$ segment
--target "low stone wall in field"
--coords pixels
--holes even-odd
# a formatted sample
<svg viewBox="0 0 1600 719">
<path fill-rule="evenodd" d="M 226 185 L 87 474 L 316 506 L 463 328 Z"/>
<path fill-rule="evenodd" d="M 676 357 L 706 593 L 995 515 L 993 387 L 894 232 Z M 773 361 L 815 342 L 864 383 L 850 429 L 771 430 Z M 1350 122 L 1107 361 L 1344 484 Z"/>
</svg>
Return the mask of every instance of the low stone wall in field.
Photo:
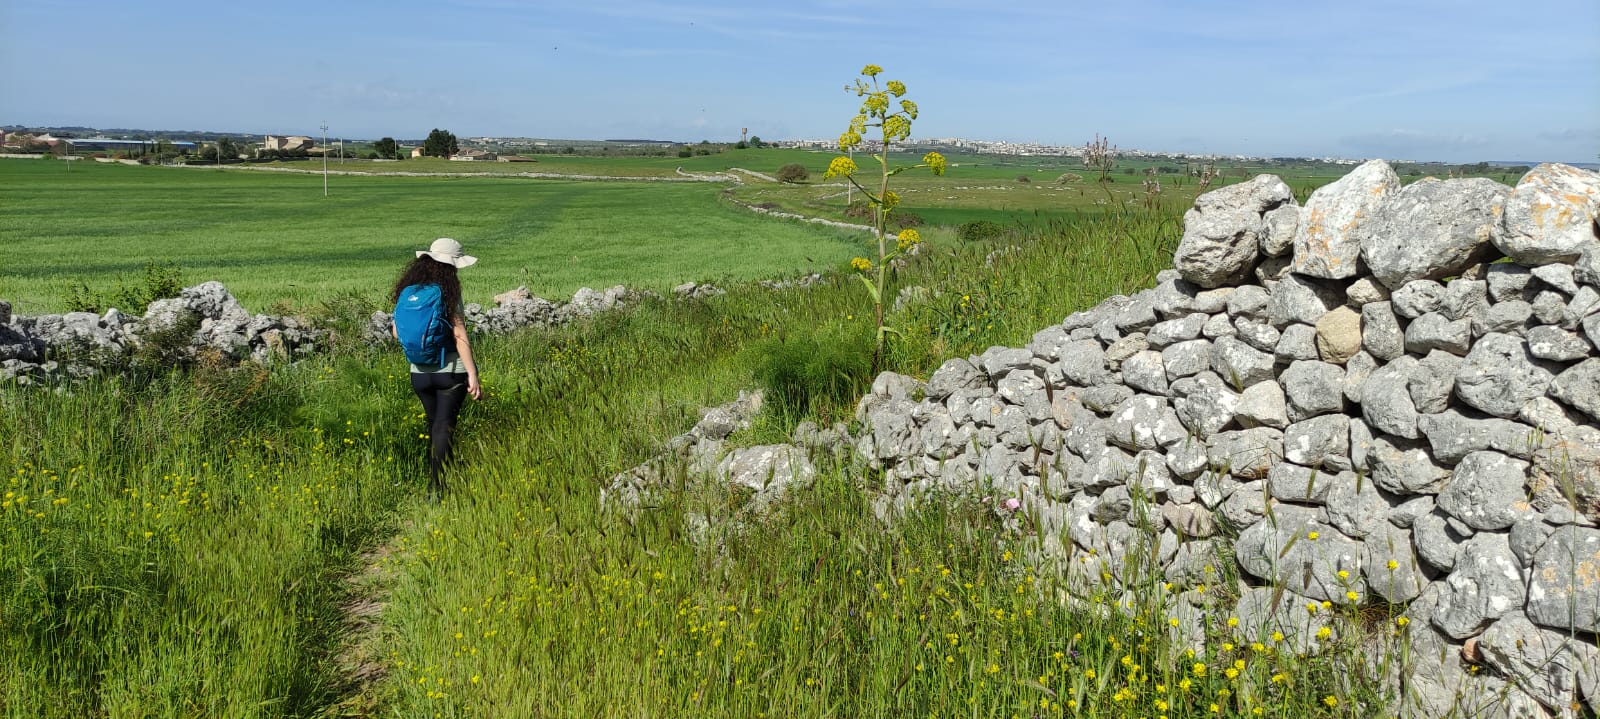
<svg viewBox="0 0 1600 719">
<path fill-rule="evenodd" d="M 924 491 L 980 492 L 1036 529 L 1042 556 L 1057 563 L 1077 590 L 1120 585 L 1127 555 L 1142 546 L 1174 590 L 1175 640 L 1198 642 L 1202 615 L 1237 618 L 1244 635 L 1283 634 L 1313 650 L 1333 606 L 1393 605 L 1406 619 L 1413 650 L 1405 674 L 1407 716 L 1440 716 L 1457 698 L 1497 716 L 1545 716 L 1600 702 L 1600 396 L 1600 176 L 1567 166 L 1542 164 L 1512 189 L 1484 179 L 1424 180 L 1404 187 L 1387 163 L 1373 160 L 1297 205 L 1288 186 L 1271 175 L 1202 195 L 1188 213 L 1173 265 L 1154 288 L 1108 300 L 1037 333 L 1029 345 L 946 362 L 927 382 L 887 375 L 859 405 L 858 457 L 884 472 L 883 512 L 890 516 Z M 1242 577 L 1237 604 L 1221 607 L 1199 587 Z"/>
<path fill-rule="evenodd" d="M 330 333 L 303 318 L 248 313 L 221 283 L 213 281 L 182 289 L 179 297 L 152 302 L 143 316 L 134 317 L 113 309 L 102 315 L 86 312 L 13 317 L 11 305 L 0 299 L 0 383 L 49 384 L 92 377 L 106 370 L 126 367 L 137 359 L 160 364 L 183 364 L 206 352 L 226 362 L 294 360 L 327 348 Z M 594 314 L 629 307 L 655 294 L 618 285 L 602 290 L 581 287 L 567 303 L 535 297 L 523 286 L 496 296 L 491 308 L 475 303 L 465 305 L 467 324 L 476 333 L 505 334 L 524 329 L 557 327 Z M 360 339 L 371 344 L 392 343 L 390 312 L 376 311 L 370 317 Z M 688 282 L 672 289 L 674 299 L 699 300 L 724 294 L 723 290 L 711 284 Z M 807 287 L 823 279 L 814 273 L 794 279 L 761 281 L 761 285 L 773 290 Z"/>
<path fill-rule="evenodd" d="M 112 308 L 103 315 L 83 311 L 27 317 L 13 316 L 10 304 L 0 299 L 0 381 L 24 385 L 81 379 L 96 375 L 105 369 L 122 367 L 139 358 L 156 363 L 182 363 L 205 351 L 230 361 L 291 359 L 315 352 L 325 344 L 327 333 L 296 318 L 247 312 L 219 281 L 184 288 L 178 297 L 153 301 L 142 316 L 130 316 Z"/>
</svg>

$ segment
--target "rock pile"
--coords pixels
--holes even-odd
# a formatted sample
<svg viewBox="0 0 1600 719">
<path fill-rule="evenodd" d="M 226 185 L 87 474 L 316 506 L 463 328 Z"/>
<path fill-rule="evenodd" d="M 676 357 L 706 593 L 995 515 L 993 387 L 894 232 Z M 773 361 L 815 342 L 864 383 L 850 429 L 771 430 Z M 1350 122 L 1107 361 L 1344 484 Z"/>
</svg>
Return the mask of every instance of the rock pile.
<svg viewBox="0 0 1600 719">
<path fill-rule="evenodd" d="M 747 495 L 732 516 L 692 513 L 684 518 L 691 537 L 706 538 L 711 527 L 728 522 L 739 523 L 765 512 L 774 503 L 786 497 L 791 489 L 808 486 L 815 476 L 815 468 L 805 447 L 783 444 L 726 449 L 726 439 L 735 432 L 749 427 L 763 400 L 761 393 L 742 393 L 738 400 L 707 410 L 692 430 L 669 439 L 661 455 L 613 477 L 601 491 L 601 505 L 632 511 L 657 502 L 657 493 L 671 485 L 672 473 L 679 470 L 695 484 L 717 488 L 730 488 Z M 812 437 L 839 437 L 843 426 L 820 432 L 812 425 Z"/>
<path fill-rule="evenodd" d="M 295 318 L 262 314 L 252 315 L 219 282 L 208 282 L 182 289 L 179 297 L 153 301 L 141 318 L 126 315 L 113 308 L 101 316 L 87 311 L 29 317 L 12 316 L 9 303 L 0 302 L 0 382 L 13 381 L 22 385 L 93 376 L 106 368 L 123 366 L 140 352 L 149 349 L 167 360 L 186 361 L 208 351 L 233 362 L 248 359 L 260 362 L 294 358 L 314 352 L 325 342 L 326 333 Z"/>
</svg>

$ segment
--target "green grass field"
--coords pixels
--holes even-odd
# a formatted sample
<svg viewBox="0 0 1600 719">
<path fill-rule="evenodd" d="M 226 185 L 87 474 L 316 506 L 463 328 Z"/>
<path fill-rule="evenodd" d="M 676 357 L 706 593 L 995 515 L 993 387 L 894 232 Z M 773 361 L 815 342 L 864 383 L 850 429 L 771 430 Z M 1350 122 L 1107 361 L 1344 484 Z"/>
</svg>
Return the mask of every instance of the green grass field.
<svg viewBox="0 0 1600 719">
<path fill-rule="evenodd" d="M 403 263 L 438 236 L 456 237 L 481 261 L 464 276 L 468 301 L 487 302 L 492 295 L 524 284 L 541 297 L 566 298 L 578 287 L 620 284 L 660 291 L 688 280 L 739 280 L 787 275 L 831 266 L 861 252 L 866 235 L 764 218 L 720 200 L 717 185 L 551 181 L 505 178 L 334 177 L 331 197 L 322 197 L 322 177 L 277 173 L 76 163 L 70 175 L 59 162 L 0 161 L 0 181 L 6 200 L 0 211 L 0 241 L 15 250 L 0 272 L 0 294 L 25 315 L 62 310 L 69 285 L 80 281 L 101 292 L 137 275 L 150 260 L 178 262 L 188 283 L 219 279 L 249 307 L 258 311 L 274 304 L 305 305 L 345 292 L 380 297 Z"/>
</svg>

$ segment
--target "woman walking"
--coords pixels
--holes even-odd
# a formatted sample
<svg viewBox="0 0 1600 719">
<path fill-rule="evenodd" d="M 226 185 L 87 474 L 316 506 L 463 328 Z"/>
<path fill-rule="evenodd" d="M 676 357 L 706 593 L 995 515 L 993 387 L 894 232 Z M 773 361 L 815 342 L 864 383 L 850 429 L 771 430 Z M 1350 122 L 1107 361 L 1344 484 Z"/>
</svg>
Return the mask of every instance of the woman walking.
<svg viewBox="0 0 1600 719">
<path fill-rule="evenodd" d="M 442 474 L 451 458 L 453 436 L 459 412 L 466 396 L 481 400 L 482 392 L 464 318 L 464 306 L 457 270 L 474 264 L 478 258 L 463 254 L 461 243 L 449 238 L 438 238 L 406 267 L 394 285 L 392 299 L 395 303 L 393 331 L 410 361 L 411 384 L 424 408 L 430 441 L 430 492 L 437 496 L 443 489 Z"/>
</svg>

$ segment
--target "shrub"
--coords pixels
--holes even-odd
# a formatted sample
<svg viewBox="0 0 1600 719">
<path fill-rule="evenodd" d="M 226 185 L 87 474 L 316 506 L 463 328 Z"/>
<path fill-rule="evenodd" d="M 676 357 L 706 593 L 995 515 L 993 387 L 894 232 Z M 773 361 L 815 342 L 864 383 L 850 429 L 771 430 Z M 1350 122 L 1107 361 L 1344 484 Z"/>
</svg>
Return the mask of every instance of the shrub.
<svg viewBox="0 0 1600 719">
<path fill-rule="evenodd" d="M 792 183 L 803 182 L 809 179 L 809 173 L 803 165 L 796 163 L 792 163 L 782 166 L 774 176 L 781 182 Z"/>
<path fill-rule="evenodd" d="M 151 301 L 178 296 L 182 288 L 182 270 L 176 263 L 150 261 L 145 264 L 141 280 L 131 284 L 125 281 L 119 281 L 119 286 L 108 294 L 102 294 L 80 281 L 67 287 L 66 305 L 69 312 L 92 312 L 98 314 L 114 307 L 130 315 L 143 314 Z"/>
<path fill-rule="evenodd" d="M 963 242 L 977 242 L 992 239 L 1005 234 L 1006 228 L 1001 224 L 988 220 L 977 220 L 961 224 L 957 230 L 957 238 Z"/>
<path fill-rule="evenodd" d="M 1027 175 L 1019 175 L 1016 179 L 1017 182 L 1022 183 L 1031 183 L 1031 178 Z"/>
<path fill-rule="evenodd" d="M 826 328 L 814 335 L 769 339 L 759 349 L 755 377 L 766 392 L 767 401 L 778 412 L 793 417 L 815 414 L 829 407 L 851 402 L 870 385 L 872 338 L 860 329 L 844 326 Z"/>
</svg>

